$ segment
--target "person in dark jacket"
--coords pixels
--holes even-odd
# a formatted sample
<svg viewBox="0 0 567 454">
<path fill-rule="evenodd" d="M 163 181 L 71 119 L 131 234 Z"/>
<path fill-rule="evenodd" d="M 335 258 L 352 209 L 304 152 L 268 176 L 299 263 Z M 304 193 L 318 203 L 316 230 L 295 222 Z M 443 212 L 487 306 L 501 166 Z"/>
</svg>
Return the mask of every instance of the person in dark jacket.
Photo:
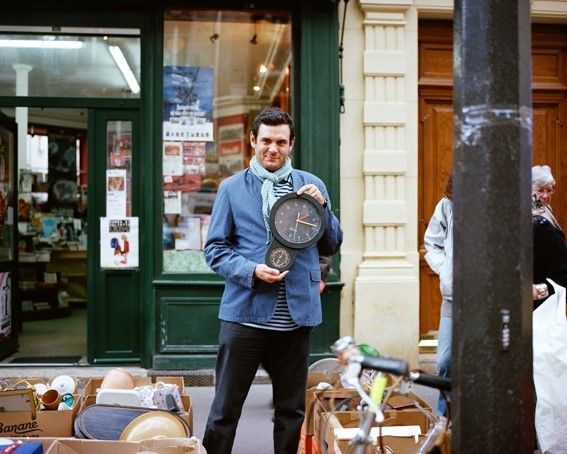
<svg viewBox="0 0 567 454">
<path fill-rule="evenodd" d="M 535 310 L 550 295 L 555 293 L 553 287 L 545 280 L 550 279 L 562 286 L 567 287 L 567 247 L 564 234 L 552 211 L 550 203 L 556 184 L 549 166 L 533 166 L 532 171 L 532 210 L 533 232 L 533 284 L 532 291 Z"/>
<path fill-rule="evenodd" d="M 263 365 L 272 380 L 274 408 L 274 454 L 296 454 L 305 413 L 305 393 L 309 359 L 311 330 L 322 322 L 320 290 L 321 273 L 319 254 L 332 256 L 338 251 L 343 239 L 343 232 L 332 210 L 327 190 L 322 180 L 310 173 L 292 168 L 290 157 L 295 137 L 293 119 L 280 108 L 267 108 L 256 117 L 250 135 L 250 142 L 255 151 L 249 167 L 220 183 L 213 209 L 204 253 L 207 264 L 226 281 L 219 311 L 221 322 L 215 376 L 215 393 L 202 442 L 208 454 L 227 454 L 231 452 L 242 408 L 258 367 Z M 278 198 L 291 192 L 311 195 L 322 205 L 326 222 L 325 231 L 318 243 L 300 250 L 291 269 L 281 272 L 265 264 L 265 257 L 271 235 L 269 219 L 272 207 Z"/>
</svg>

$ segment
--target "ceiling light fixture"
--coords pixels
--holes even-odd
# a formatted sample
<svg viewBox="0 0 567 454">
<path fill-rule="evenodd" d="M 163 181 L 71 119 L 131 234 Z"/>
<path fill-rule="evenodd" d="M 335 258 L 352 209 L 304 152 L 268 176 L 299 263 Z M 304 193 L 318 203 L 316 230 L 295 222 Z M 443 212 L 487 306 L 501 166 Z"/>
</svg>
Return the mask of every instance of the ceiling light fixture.
<svg viewBox="0 0 567 454">
<path fill-rule="evenodd" d="M 214 34 L 210 36 L 210 39 L 211 43 L 215 44 L 216 40 L 220 38 L 219 34 L 215 33 Z"/>
<path fill-rule="evenodd" d="M 140 87 L 132 71 L 121 50 L 119 46 L 109 46 L 108 48 L 117 65 L 122 73 L 132 92 L 136 94 L 140 92 Z"/>
<path fill-rule="evenodd" d="M 49 49 L 80 49 L 84 47 L 84 43 L 81 41 L 57 40 L 34 40 L 12 39 L 0 39 L 0 47 L 5 48 L 26 48 Z"/>
<path fill-rule="evenodd" d="M 263 64 L 261 64 L 259 71 L 261 73 L 266 73 L 268 71 L 267 67 Z"/>
<path fill-rule="evenodd" d="M 257 43 L 257 22 L 255 19 L 254 24 L 254 34 L 251 40 L 250 41 L 251 44 L 256 45 Z"/>
</svg>

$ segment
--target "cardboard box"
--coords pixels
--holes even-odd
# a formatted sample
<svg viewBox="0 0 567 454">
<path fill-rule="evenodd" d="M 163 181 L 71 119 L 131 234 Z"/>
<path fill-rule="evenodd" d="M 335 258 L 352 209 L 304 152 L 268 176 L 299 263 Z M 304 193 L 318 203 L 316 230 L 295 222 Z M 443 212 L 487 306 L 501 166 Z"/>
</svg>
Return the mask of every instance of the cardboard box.
<svg viewBox="0 0 567 454">
<path fill-rule="evenodd" d="M 185 413 L 179 414 L 179 415 L 189 426 L 192 434 L 194 430 L 193 421 L 193 412 L 191 400 L 190 396 L 187 394 L 182 394 L 181 397 L 183 404 L 185 408 Z M 96 404 L 96 396 L 91 395 L 86 398 L 81 404 L 80 411 L 89 406 Z"/>
<path fill-rule="evenodd" d="M 88 381 L 83 390 L 82 396 L 82 400 L 84 400 L 90 396 L 96 396 L 97 391 L 100 387 L 104 378 L 105 377 L 99 377 L 97 378 L 92 378 Z M 168 384 L 177 384 L 179 388 L 181 395 L 186 393 L 184 381 L 183 377 L 156 377 L 155 382 L 162 382 Z M 151 377 L 134 377 L 134 385 L 135 387 L 153 384 Z"/>
<path fill-rule="evenodd" d="M 27 411 L 17 412 L 10 412 L 0 413 L 0 437 L 72 437 L 74 433 L 73 424 L 76 415 L 77 415 L 80 405 L 79 395 L 74 395 L 75 399 L 74 404 L 71 410 L 41 410 L 36 413 L 36 418 L 32 420 L 32 413 Z"/>
<path fill-rule="evenodd" d="M 336 416 L 343 412 L 347 412 L 351 415 L 344 418 L 357 418 L 355 426 L 358 424 L 358 414 L 357 407 L 360 403 L 361 399 L 357 391 L 351 388 L 342 388 L 342 389 L 318 391 L 314 393 L 313 411 L 313 435 L 315 439 L 320 446 L 324 444 L 326 436 L 327 415 L 333 410 Z M 391 396 L 385 409 L 384 414 L 386 418 L 397 418 L 401 421 L 400 425 L 419 425 L 423 434 L 429 430 L 430 425 L 430 421 L 428 417 L 412 403 L 410 399 L 394 391 Z M 410 396 L 414 399 L 427 411 L 431 412 L 431 406 L 418 395 L 410 390 Z M 388 376 L 388 381 L 387 386 L 392 386 L 396 380 L 394 376 Z"/>
<path fill-rule="evenodd" d="M 15 385 L 21 386 L 26 384 L 32 385 L 41 384 L 49 386 L 53 379 L 41 379 L 36 378 L 32 379 L 12 379 L 8 381 L 8 386 L 14 388 L 17 386 Z M 78 394 L 77 384 L 73 393 L 74 394 Z M 77 383 L 77 379 L 74 377 L 75 383 Z"/>
<path fill-rule="evenodd" d="M 52 444 L 45 454 L 132 454 L 146 451 L 159 454 L 206 454 L 206 451 L 199 440 L 195 437 L 188 438 L 151 439 L 138 442 L 122 441 L 87 440 L 71 439 L 61 439 Z"/>
<path fill-rule="evenodd" d="M 322 453 L 333 454 L 338 454 L 351 452 L 352 448 L 349 444 L 351 439 L 359 425 L 359 416 L 358 412 L 342 412 L 340 413 L 326 413 L 324 427 L 325 433 L 320 446 Z M 417 439 L 413 436 L 394 436 L 384 435 L 382 438 L 382 443 L 384 447 L 388 446 L 397 454 L 414 454 L 424 439 L 424 434 L 420 434 Z M 413 420 L 409 413 L 398 417 L 387 417 L 383 424 L 384 430 L 391 429 L 395 429 L 400 426 L 406 427 L 413 426 L 418 433 L 421 429 L 418 425 L 412 424 Z M 377 440 L 376 443 L 367 445 L 365 453 L 370 454 L 376 452 L 376 448 L 380 446 Z M 372 427 L 377 429 L 378 425 L 375 422 Z M 347 429 L 353 429 L 351 432 Z"/>
<path fill-rule="evenodd" d="M 340 372 L 309 372 L 307 382 L 306 388 L 316 388 L 321 382 L 328 383 L 334 387 L 340 387 Z"/>
<path fill-rule="evenodd" d="M 361 400 L 360 396 L 356 390 L 347 388 L 342 389 L 318 391 L 314 393 L 313 416 L 313 434 L 318 444 L 321 445 L 324 439 L 325 433 L 323 426 L 325 422 L 325 414 L 332 411 L 334 412 L 355 411 Z"/>
<path fill-rule="evenodd" d="M 181 398 L 185 409 L 185 413 L 180 415 L 189 425 L 193 431 L 193 414 L 190 396 L 186 392 L 184 381 L 184 378 L 179 376 L 175 377 L 167 376 L 169 377 L 156 377 L 154 382 L 162 382 L 166 384 L 177 384 L 181 394 Z M 79 411 L 83 410 L 87 406 L 92 405 L 96 403 L 96 394 L 101 385 L 104 378 L 102 376 L 97 378 L 91 378 L 84 387 L 81 399 L 81 403 Z M 149 385 L 153 385 L 151 377 L 134 377 L 134 387 Z"/>
<path fill-rule="evenodd" d="M 25 443 L 32 442 L 37 443 L 41 443 L 43 447 L 43 453 L 45 453 L 53 443 L 64 438 L 48 437 L 13 437 L 13 436 L 9 438 L 14 441 L 22 440 Z"/>
<path fill-rule="evenodd" d="M 314 411 L 315 393 L 321 391 L 316 387 L 322 382 L 341 387 L 340 386 L 340 373 L 338 372 L 329 373 L 325 372 L 311 372 L 308 374 L 306 394 L 306 407 L 305 424 L 306 435 L 310 436 L 314 435 Z"/>
</svg>

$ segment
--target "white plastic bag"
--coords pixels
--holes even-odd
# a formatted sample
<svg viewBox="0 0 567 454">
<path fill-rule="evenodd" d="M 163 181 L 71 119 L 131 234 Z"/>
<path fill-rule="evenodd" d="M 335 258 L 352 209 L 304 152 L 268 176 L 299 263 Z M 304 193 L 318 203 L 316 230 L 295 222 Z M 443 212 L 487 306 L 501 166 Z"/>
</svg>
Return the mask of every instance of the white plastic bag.
<svg viewBox="0 0 567 454">
<path fill-rule="evenodd" d="M 536 431 L 540 449 L 543 454 L 556 454 L 567 453 L 567 329 L 566 306 L 566 289 L 549 280 L 556 292 L 533 312 L 533 366 L 534 380 L 537 398 L 535 420 Z"/>
</svg>

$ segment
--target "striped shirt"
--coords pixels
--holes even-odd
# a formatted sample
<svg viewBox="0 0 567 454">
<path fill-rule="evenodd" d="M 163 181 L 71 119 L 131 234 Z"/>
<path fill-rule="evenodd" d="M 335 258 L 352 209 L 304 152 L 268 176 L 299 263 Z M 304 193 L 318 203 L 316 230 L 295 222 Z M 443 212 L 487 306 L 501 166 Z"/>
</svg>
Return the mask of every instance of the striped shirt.
<svg viewBox="0 0 567 454">
<path fill-rule="evenodd" d="M 273 316 L 270 320 L 264 323 L 243 323 L 243 325 L 264 329 L 278 331 L 291 331 L 297 329 L 299 326 L 295 323 L 290 314 L 288 305 L 287 304 L 285 283 L 285 279 L 280 282 L 278 293 L 277 305 Z M 287 194 L 293 191 L 291 174 L 286 180 L 283 180 L 274 186 L 274 191 L 277 198 Z"/>
</svg>

